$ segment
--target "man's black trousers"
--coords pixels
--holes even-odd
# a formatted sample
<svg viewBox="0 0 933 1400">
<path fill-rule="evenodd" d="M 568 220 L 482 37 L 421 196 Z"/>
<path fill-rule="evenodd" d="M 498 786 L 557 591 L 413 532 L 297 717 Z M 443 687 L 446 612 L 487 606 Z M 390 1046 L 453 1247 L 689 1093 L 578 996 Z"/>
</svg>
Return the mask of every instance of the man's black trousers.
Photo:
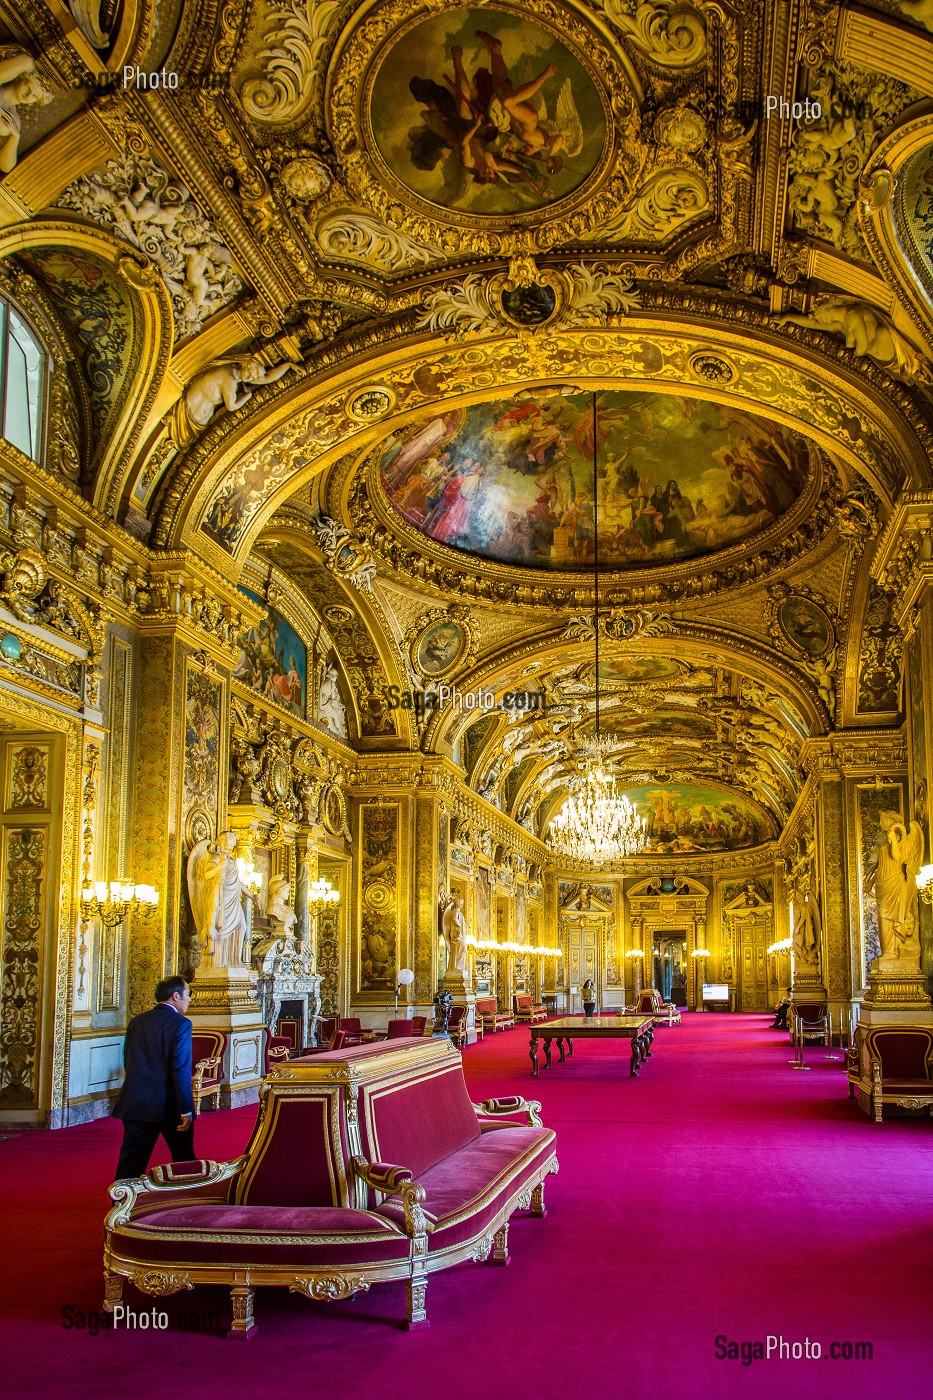
<svg viewBox="0 0 933 1400">
<path fill-rule="evenodd" d="M 193 1136 L 193 1124 L 185 1131 L 179 1131 L 177 1115 L 161 1123 L 137 1120 L 123 1120 L 124 1137 L 116 1171 L 116 1179 L 134 1178 L 142 1175 L 146 1172 L 152 1152 L 160 1135 L 164 1138 L 170 1150 L 173 1162 L 193 1160 L 195 1156 Z"/>
</svg>

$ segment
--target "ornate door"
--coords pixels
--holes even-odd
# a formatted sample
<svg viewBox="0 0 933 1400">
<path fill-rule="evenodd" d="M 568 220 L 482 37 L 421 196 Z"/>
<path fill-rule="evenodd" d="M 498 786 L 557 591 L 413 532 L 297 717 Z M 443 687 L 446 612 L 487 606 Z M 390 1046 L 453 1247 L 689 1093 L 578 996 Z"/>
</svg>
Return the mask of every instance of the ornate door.
<svg viewBox="0 0 933 1400">
<path fill-rule="evenodd" d="M 567 977 L 568 985 L 579 987 L 587 978 L 592 979 L 597 988 L 601 985 L 599 948 L 601 927 L 600 920 L 574 920 L 568 922 L 568 966 Z"/>
<path fill-rule="evenodd" d="M 767 948 L 772 937 L 772 922 L 770 914 L 756 913 L 734 921 L 738 936 L 740 980 L 739 993 L 739 1010 L 745 1012 L 767 1012 L 770 1008 L 768 980 L 768 965 Z"/>
</svg>

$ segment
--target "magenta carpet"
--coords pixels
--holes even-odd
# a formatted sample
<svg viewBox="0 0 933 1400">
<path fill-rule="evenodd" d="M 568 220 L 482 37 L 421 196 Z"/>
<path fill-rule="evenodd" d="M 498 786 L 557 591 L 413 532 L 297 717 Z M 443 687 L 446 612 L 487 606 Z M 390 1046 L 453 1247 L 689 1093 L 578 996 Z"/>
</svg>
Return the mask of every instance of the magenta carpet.
<svg viewBox="0 0 933 1400">
<path fill-rule="evenodd" d="M 404 1285 L 381 1285 L 343 1305 L 317 1306 L 279 1290 L 257 1291 L 258 1336 L 248 1344 L 225 1341 L 229 1301 L 222 1290 L 200 1288 L 161 1303 L 172 1321 L 169 1332 L 117 1332 L 62 1325 L 101 1308 L 101 1227 L 121 1129 L 110 1120 L 50 1134 L 23 1134 L 0 1142 L 5 1267 L 2 1276 L 2 1393 L 14 1400 L 46 1396 L 226 1400 L 275 1396 L 402 1400 L 425 1394 L 569 1400 L 590 1396 L 715 1397 L 922 1397 L 933 1393 L 933 1125 L 927 1117 L 874 1125 L 848 1101 L 844 1071 L 820 1046 L 807 1050 L 811 1073 L 791 1071 L 787 1036 L 765 1029 L 765 1017 L 694 1015 L 656 1035 L 654 1056 L 632 1081 L 621 1042 L 578 1042 L 574 1059 L 531 1081 L 527 1030 L 501 1033 L 465 1051 L 465 1068 L 472 1096 L 519 1093 L 542 1100 L 544 1121 L 557 1130 L 561 1173 L 547 1180 L 547 1220 L 515 1218 L 509 1238 L 513 1264 L 505 1270 L 470 1264 L 432 1277 L 428 1291 L 429 1328 L 402 1332 Z M 198 1152 L 215 1159 L 236 1155 L 249 1137 L 254 1108 L 199 1119 Z M 728 1344 L 764 1344 L 769 1336 L 823 1350 L 820 1358 L 731 1359 Z M 871 1343 L 872 1359 L 845 1358 L 846 1344 Z M 128 1301 L 148 1310 L 153 1303 L 128 1289 Z"/>
</svg>

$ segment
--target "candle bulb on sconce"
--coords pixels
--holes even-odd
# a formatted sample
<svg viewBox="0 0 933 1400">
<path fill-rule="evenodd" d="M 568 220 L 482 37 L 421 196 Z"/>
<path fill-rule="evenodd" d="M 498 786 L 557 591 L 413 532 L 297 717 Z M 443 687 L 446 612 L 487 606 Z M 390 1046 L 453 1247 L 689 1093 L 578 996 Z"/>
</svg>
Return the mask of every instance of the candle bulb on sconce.
<svg viewBox="0 0 933 1400">
<path fill-rule="evenodd" d="M 326 907 L 339 903 L 341 898 L 340 891 L 332 887 L 329 881 L 323 878 L 319 878 L 311 883 L 309 891 L 308 904 L 309 912 L 313 915 L 319 915 Z"/>
<path fill-rule="evenodd" d="M 238 856 L 236 863 L 241 883 L 250 895 L 254 897 L 260 893 L 263 881 L 261 872 L 257 871 L 252 862 Z"/>
<path fill-rule="evenodd" d="M 147 913 L 159 903 L 158 891 L 151 885 L 135 884 L 121 880 L 107 882 L 99 881 L 87 884 L 82 888 L 80 898 L 83 919 L 98 918 L 108 927 L 113 927 L 124 921 L 129 913 Z"/>
<path fill-rule="evenodd" d="M 919 897 L 927 904 L 933 904 L 933 864 L 928 864 L 921 867 L 915 877 Z"/>
</svg>

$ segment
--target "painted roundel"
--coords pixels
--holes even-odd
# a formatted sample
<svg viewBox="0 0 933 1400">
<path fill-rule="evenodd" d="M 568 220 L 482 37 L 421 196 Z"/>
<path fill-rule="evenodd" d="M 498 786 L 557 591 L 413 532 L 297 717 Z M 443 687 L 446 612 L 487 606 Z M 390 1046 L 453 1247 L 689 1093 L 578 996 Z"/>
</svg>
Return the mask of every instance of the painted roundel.
<svg viewBox="0 0 933 1400">
<path fill-rule="evenodd" d="M 637 568 L 679 561 L 738 544 L 773 524 L 798 499 L 811 468 L 811 445 L 800 434 L 741 408 L 678 395 L 614 390 L 598 394 L 595 415 L 591 395 L 575 394 L 492 401 L 446 410 L 394 436 L 378 457 L 382 487 L 398 515 L 430 540 L 492 561 L 551 570 L 591 569 L 594 555 L 593 456 L 597 457 L 600 566 L 609 569 Z"/>
<path fill-rule="evenodd" d="M 483 216 L 528 213 L 546 208 L 572 194 L 595 172 L 607 141 L 603 100 L 583 62 L 557 34 L 519 14 L 500 9 L 474 7 L 449 9 L 420 20 L 395 40 L 382 59 L 372 86 L 368 117 L 376 146 L 388 170 L 412 195 L 450 212 Z"/>
</svg>

